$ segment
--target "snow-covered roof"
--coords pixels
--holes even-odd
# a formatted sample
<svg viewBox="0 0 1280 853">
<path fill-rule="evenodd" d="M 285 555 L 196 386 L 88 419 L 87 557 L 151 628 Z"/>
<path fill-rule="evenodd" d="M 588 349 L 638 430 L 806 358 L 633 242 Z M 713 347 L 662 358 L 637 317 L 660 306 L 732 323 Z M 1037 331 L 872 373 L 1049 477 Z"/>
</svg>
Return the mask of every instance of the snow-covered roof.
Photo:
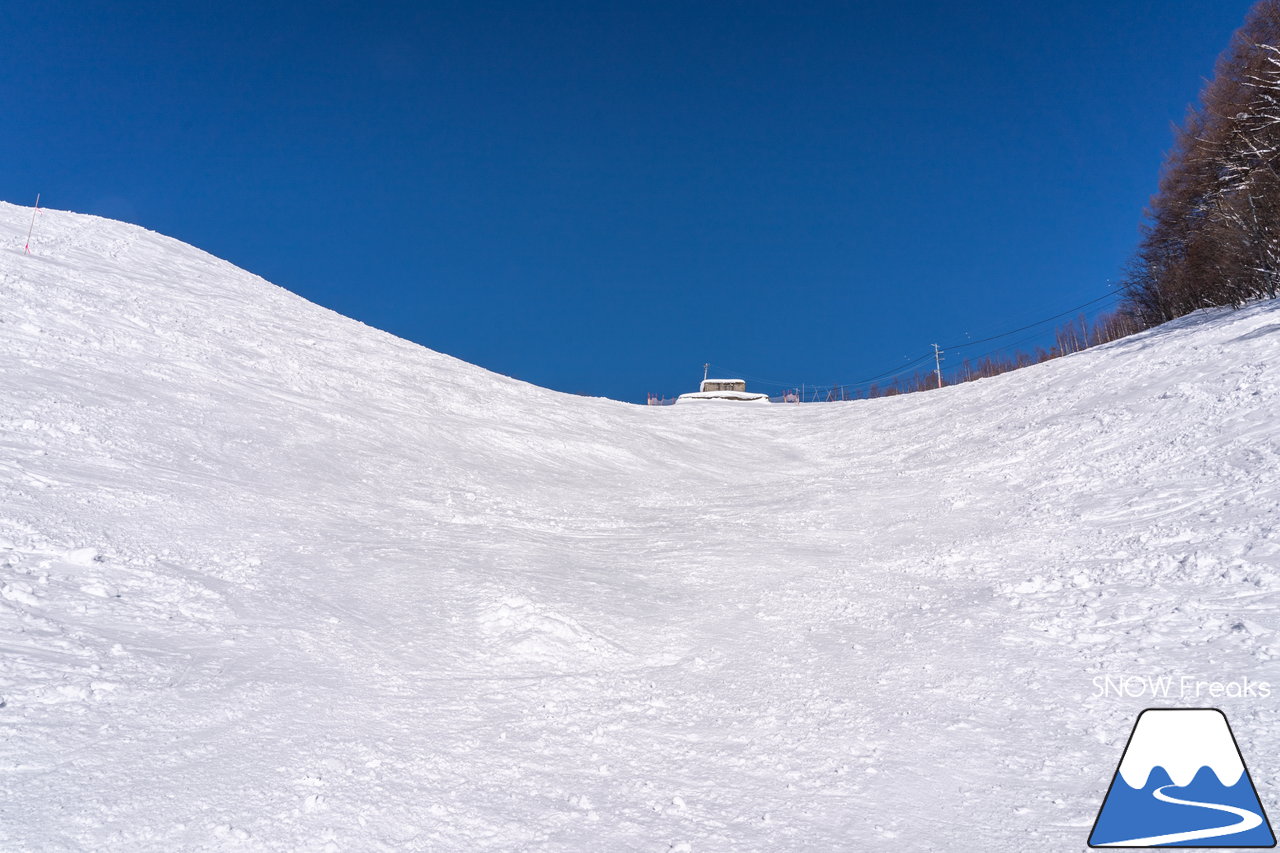
<svg viewBox="0 0 1280 853">
<path fill-rule="evenodd" d="M 719 391 L 693 392 L 680 395 L 676 401 L 719 400 L 749 402 L 768 402 L 767 394 L 741 391 L 725 390 Z"/>
</svg>

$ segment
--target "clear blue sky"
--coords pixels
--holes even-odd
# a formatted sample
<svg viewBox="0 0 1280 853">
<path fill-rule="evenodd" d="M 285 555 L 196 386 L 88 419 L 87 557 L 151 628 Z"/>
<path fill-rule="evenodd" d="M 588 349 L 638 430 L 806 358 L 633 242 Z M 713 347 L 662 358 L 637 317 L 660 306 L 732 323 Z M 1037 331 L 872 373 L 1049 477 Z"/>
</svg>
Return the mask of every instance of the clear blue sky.
<svg viewBox="0 0 1280 853">
<path fill-rule="evenodd" d="M 126 3 L 50 1 L 7 5 L 0 93 L 0 198 L 116 217 L 183 239 L 339 312 L 482 366 L 553 388 L 642 401 L 646 393 L 692 391 L 705 361 L 752 376 L 798 383 L 854 382 L 941 343 L 1002 331 L 1104 294 L 1129 256 L 1171 132 L 1250 5 L 1246 0 L 1132 0 L 920 2 L 672 2 Z"/>
</svg>

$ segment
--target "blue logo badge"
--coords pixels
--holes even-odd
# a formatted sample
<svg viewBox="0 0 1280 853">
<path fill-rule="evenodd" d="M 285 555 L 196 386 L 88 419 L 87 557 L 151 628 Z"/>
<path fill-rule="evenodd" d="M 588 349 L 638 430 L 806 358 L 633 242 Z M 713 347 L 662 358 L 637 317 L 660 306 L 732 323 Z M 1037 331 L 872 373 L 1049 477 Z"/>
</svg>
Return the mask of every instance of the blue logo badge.
<svg viewBox="0 0 1280 853">
<path fill-rule="evenodd" d="M 1216 709 L 1147 709 L 1139 715 L 1089 839 L 1090 848 L 1130 847 L 1275 848 L 1276 840 L 1224 713 Z"/>
</svg>

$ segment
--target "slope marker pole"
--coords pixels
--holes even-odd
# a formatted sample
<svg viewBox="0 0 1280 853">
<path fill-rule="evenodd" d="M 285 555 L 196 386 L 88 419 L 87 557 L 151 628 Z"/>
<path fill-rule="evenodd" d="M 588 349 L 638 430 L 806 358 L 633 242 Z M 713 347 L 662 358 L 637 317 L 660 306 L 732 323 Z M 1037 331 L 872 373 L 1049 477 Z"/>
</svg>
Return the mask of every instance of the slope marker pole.
<svg viewBox="0 0 1280 853">
<path fill-rule="evenodd" d="M 29 232 L 24 250 L 26 254 L 31 254 L 30 247 L 30 241 L 34 227 L 36 215 L 39 211 L 40 193 L 38 193 L 29 228 Z"/>
</svg>

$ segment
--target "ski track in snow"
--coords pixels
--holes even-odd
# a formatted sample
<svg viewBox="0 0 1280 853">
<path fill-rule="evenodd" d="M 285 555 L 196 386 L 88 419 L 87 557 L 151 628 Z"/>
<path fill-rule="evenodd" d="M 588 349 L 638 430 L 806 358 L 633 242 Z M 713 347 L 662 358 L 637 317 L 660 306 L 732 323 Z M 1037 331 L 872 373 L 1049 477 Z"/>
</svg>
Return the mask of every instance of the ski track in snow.
<svg viewBox="0 0 1280 853">
<path fill-rule="evenodd" d="M 544 391 L 407 343 L 320 308 L 193 248 L 133 226 L 50 210 L 39 214 L 31 257 L 21 254 L 30 210 L 0 203 L 0 850 L 1080 851 L 1137 712 L 1159 701 L 1094 697 L 1094 676 L 1127 673 L 1280 682 L 1277 575 L 1280 564 L 1280 304 L 1202 313 L 1139 336 L 995 379 L 908 397 L 815 406 L 647 408 Z M 1272 700 L 1205 699 L 1227 711 L 1264 801 L 1280 787 L 1280 717 Z"/>
</svg>

